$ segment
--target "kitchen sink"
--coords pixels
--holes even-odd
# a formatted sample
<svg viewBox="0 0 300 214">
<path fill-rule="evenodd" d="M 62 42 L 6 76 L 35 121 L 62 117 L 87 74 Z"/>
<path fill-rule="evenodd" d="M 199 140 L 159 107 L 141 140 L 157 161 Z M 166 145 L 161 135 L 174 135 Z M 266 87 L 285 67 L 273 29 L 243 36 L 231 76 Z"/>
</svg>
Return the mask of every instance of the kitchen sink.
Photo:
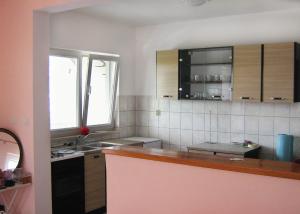
<svg viewBox="0 0 300 214">
<path fill-rule="evenodd" d="M 97 149 L 97 148 L 89 146 L 81 146 L 83 147 L 79 147 L 78 146 L 77 151 L 89 151 Z"/>
<path fill-rule="evenodd" d="M 120 144 L 110 143 L 104 142 L 106 143 L 100 142 L 93 142 L 95 143 L 90 143 L 86 145 L 89 147 L 93 147 L 97 148 L 110 147 L 119 145 Z"/>
</svg>

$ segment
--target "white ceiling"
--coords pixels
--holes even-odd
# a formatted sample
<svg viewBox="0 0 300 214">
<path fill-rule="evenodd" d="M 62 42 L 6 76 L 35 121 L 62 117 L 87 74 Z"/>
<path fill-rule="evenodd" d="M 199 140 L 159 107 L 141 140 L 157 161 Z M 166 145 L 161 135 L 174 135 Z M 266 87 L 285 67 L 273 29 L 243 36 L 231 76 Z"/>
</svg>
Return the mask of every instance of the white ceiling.
<svg viewBox="0 0 300 214">
<path fill-rule="evenodd" d="M 86 8 L 82 8 L 75 11 L 97 17 L 116 21 L 134 26 L 138 26 L 151 25 L 174 22 L 195 19 L 200 19 L 225 16 L 243 14 L 257 13 L 271 11 L 286 10 L 296 8 L 300 8 L 300 0 L 212 0 L 201 6 L 192 7 L 183 3 L 184 0 L 107 0 L 97 6 Z"/>
</svg>

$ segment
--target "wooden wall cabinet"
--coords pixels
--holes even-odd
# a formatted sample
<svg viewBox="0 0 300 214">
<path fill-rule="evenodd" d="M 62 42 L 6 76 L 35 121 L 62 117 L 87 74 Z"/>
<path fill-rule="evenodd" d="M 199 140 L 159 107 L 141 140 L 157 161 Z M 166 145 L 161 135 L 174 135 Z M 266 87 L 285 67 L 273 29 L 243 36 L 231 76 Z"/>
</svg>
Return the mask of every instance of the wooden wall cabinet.
<svg viewBox="0 0 300 214">
<path fill-rule="evenodd" d="M 92 211 L 98 209 L 102 208 L 106 206 L 106 177 L 105 156 L 99 151 L 91 153 L 85 155 L 85 212 L 87 213 Z"/>
<path fill-rule="evenodd" d="M 170 98 L 177 99 L 178 97 L 178 50 L 168 50 L 166 51 L 157 51 L 156 57 L 157 63 L 157 98 Z"/>
<path fill-rule="evenodd" d="M 253 102 L 261 102 L 261 94 L 262 64 L 262 45 L 240 45 L 238 46 L 234 46 L 234 52 L 233 75 L 233 101 L 238 101 L 245 100 Z"/>
<path fill-rule="evenodd" d="M 299 69 L 296 51 L 298 45 L 291 42 L 289 43 L 265 44 L 264 47 L 264 55 L 263 78 L 263 102 L 274 102 L 291 103 L 299 101 L 299 80 L 298 71 Z"/>
</svg>

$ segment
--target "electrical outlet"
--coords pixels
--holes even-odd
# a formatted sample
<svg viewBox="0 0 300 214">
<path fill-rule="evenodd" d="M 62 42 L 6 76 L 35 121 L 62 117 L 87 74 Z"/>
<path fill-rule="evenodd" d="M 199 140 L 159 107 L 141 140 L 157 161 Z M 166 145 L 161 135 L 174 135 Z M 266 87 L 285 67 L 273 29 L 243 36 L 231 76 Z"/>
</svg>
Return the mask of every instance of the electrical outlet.
<svg viewBox="0 0 300 214">
<path fill-rule="evenodd" d="M 156 116 L 160 116 L 161 115 L 161 111 L 160 110 L 156 110 Z"/>
</svg>

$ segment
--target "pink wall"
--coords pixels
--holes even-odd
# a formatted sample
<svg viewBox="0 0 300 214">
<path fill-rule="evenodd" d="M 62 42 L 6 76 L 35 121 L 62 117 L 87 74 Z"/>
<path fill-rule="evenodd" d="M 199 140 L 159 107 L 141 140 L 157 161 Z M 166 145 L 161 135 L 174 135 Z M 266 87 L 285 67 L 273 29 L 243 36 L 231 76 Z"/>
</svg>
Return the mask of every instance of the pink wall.
<svg viewBox="0 0 300 214">
<path fill-rule="evenodd" d="M 33 10 L 42 9 L 52 6 L 51 11 L 63 10 L 80 6 L 85 6 L 97 2 L 97 0 L 28 0 L 24 1 L 16 0 L 0 0 L 0 31 L 1 35 L 0 40 L 0 107 L 0 126 L 11 130 L 17 134 L 23 143 L 24 151 L 24 168 L 33 174 L 33 186 L 25 190 L 18 202 L 19 211 L 14 212 L 19 213 L 30 214 L 39 213 L 46 214 L 51 213 L 50 181 L 50 156 L 49 152 L 50 148 L 48 109 L 48 88 L 39 86 L 45 85 L 47 78 L 47 54 L 44 49 L 48 47 L 47 41 L 41 46 L 36 45 L 36 38 L 42 38 L 38 35 L 34 38 L 34 34 L 40 34 L 34 31 L 34 24 L 40 27 L 44 23 L 34 23 L 34 19 L 40 16 L 33 16 Z M 35 55 L 34 48 L 42 54 L 37 60 Z M 42 20 L 47 21 L 46 16 Z"/>
<path fill-rule="evenodd" d="M 112 155 L 106 155 L 107 171 L 107 188 L 108 214 L 136 214 L 140 213 L 147 214 L 185 214 L 215 214 L 219 213 L 226 214 L 271 214 L 299 214 L 300 210 L 300 205 L 299 201 L 300 193 L 300 181 L 263 176 L 225 171 L 160 162 L 116 156 Z"/>
</svg>

